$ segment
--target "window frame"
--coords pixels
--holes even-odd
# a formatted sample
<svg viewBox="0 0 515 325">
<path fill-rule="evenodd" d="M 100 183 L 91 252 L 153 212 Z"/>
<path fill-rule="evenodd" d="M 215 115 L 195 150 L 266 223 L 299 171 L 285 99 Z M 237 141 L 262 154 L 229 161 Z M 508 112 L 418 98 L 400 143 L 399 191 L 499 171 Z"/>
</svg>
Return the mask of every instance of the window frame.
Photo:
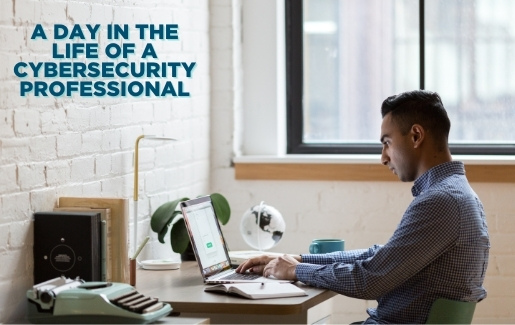
<svg viewBox="0 0 515 325">
<path fill-rule="evenodd" d="M 285 0 L 286 74 L 286 154 L 381 154 L 381 143 L 374 144 L 366 143 L 303 143 L 303 107 L 302 103 L 303 93 L 303 33 L 302 24 L 303 18 L 302 1 L 296 0 Z M 489 143 L 485 144 L 477 143 L 457 144 L 451 143 L 449 146 L 452 154 L 465 155 L 515 155 L 515 143 Z M 425 69 L 425 37 L 424 32 L 425 15 L 424 8 L 425 0 L 419 0 L 419 16 L 420 80 L 420 89 L 424 89 Z"/>
</svg>

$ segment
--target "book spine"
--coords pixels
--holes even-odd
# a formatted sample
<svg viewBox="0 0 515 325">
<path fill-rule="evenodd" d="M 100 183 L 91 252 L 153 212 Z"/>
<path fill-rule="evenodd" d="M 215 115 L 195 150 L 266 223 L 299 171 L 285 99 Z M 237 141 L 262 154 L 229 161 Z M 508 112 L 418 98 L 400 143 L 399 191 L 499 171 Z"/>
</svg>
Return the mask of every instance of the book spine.
<svg viewBox="0 0 515 325">
<path fill-rule="evenodd" d="M 107 261 L 107 229 L 106 221 L 102 219 L 101 224 L 101 273 L 101 277 L 102 281 L 107 281 L 107 269 L 106 265 Z"/>
<path fill-rule="evenodd" d="M 92 267 L 92 281 L 101 281 L 102 279 L 101 273 L 102 265 L 101 260 L 102 252 L 101 254 L 102 249 L 101 240 L 101 226 L 100 213 L 94 216 L 96 217 L 91 218 L 91 245 L 92 259 L 91 263 Z"/>
</svg>

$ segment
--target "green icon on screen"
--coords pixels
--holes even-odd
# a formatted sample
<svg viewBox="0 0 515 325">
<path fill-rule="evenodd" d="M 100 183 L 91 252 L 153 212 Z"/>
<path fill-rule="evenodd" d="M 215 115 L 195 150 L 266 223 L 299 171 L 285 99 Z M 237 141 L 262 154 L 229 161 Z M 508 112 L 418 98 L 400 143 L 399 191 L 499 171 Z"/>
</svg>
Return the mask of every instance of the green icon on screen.
<svg viewBox="0 0 515 325">
<path fill-rule="evenodd" d="M 213 245 L 210 241 L 208 244 L 207 242 L 207 248 L 209 248 L 213 247 Z"/>
</svg>

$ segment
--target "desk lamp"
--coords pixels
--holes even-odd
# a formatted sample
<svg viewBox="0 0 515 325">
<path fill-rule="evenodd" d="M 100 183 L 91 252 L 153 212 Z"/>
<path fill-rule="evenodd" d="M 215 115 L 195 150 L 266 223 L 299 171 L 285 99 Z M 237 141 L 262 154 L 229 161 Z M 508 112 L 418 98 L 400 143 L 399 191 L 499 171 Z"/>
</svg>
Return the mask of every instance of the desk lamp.
<svg viewBox="0 0 515 325">
<path fill-rule="evenodd" d="M 132 249 L 132 255 L 137 251 L 137 235 L 138 213 L 138 184 L 139 172 L 138 167 L 139 161 L 138 157 L 139 153 L 139 141 L 143 139 L 148 140 L 156 140 L 173 141 L 177 140 L 172 138 L 166 137 L 160 137 L 153 135 L 141 135 L 137 137 L 135 144 L 134 165 L 134 197 L 133 195 L 134 202 L 134 227 Z"/>
</svg>

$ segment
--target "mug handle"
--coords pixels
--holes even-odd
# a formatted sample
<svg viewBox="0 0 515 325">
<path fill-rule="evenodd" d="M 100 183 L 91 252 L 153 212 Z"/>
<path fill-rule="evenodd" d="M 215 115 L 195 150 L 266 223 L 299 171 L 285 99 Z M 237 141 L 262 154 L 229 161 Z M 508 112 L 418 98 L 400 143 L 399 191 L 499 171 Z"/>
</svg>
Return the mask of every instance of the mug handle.
<svg viewBox="0 0 515 325">
<path fill-rule="evenodd" d="M 319 249 L 319 245 L 316 243 L 311 243 L 309 247 L 309 252 L 312 254 L 318 254 L 320 250 Z"/>
</svg>

